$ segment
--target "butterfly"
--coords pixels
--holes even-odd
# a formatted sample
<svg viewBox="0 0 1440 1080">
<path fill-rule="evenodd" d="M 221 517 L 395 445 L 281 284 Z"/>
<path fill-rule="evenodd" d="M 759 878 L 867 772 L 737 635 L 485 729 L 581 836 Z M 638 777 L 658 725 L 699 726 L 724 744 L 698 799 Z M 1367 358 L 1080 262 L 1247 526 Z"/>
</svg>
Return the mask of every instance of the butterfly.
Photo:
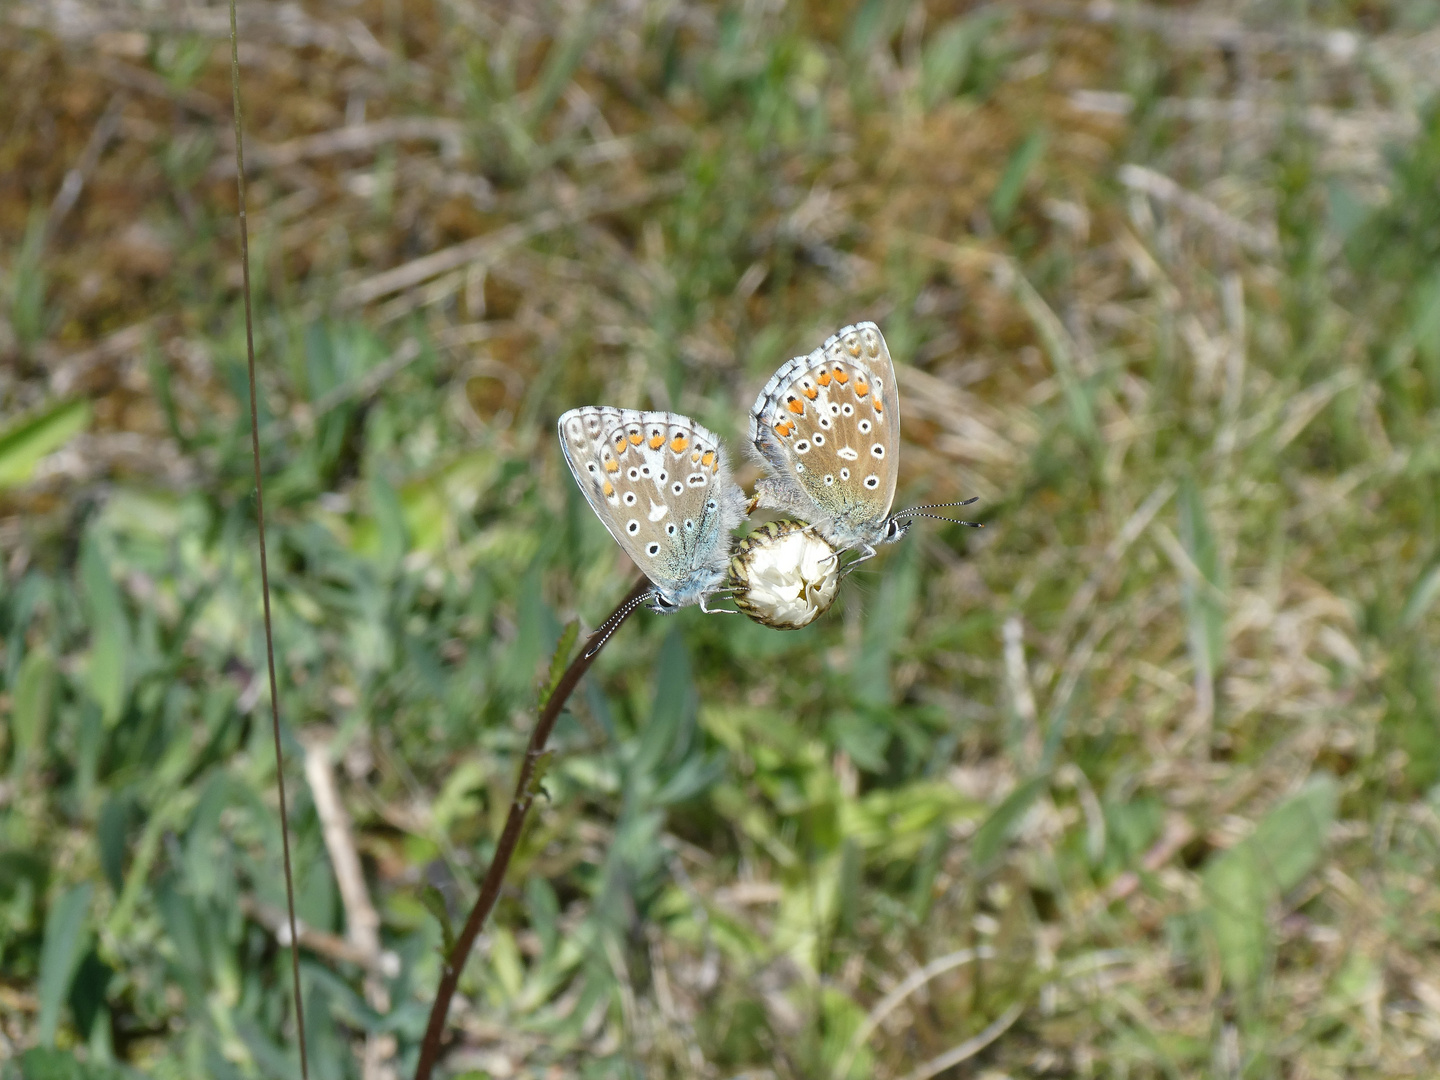
<svg viewBox="0 0 1440 1080">
<path fill-rule="evenodd" d="M 710 614 L 707 600 L 725 587 L 733 541 L 730 534 L 744 516 L 744 493 L 733 481 L 719 437 L 689 418 L 672 412 L 631 410 L 605 406 L 585 406 L 565 412 L 558 421 L 560 443 L 570 469 L 586 500 L 616 541 L 654 585 L 643 597 L 655 611 L 667 614 L 694 603 Z"/>
<path fill-rule="evenodd" d="M 849 566 L 875 556 L 877 546 L 899 540 L 916 516 L 953 520 L 924 512 L 973 502 L 930 504 L 890 514 L 897 481 L 900 426 L 898 392 L 893 362 L 879 328 L 870 321 L 842 328 L 807 356 L 795 357 L 780 367 L 762 389 L 750 413 L 749 437 L 770 474 L 757 482 L 757 506 L 797 514 L 837 550 L 857 550 L 860 554 Z"/>
</svg>

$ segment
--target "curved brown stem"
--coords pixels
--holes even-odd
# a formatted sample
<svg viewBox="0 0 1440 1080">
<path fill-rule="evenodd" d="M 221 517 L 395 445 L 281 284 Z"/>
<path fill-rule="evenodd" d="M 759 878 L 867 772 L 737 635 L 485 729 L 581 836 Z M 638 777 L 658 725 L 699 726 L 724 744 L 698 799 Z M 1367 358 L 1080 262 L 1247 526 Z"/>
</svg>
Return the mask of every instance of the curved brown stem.
<svg viewBox="0 0 1440 1080">
<path fill-rule="evenodd" d="M 428 1080 L 438 1060 L 449 1007 L 471 949 L 496 902 L 536 793 L 532 786 L 541 757 L 563 707 L 612 631 L 611 620 L 621 620 L 634 609 L 634 601 L 653 586 L 642 576 L 609 619 L 605 620 L 569 665 L 544 704 L 530 738 L 521 766 L 510 808 L 491 863 L 482 882 L 479 895 L 447 958 L 428 1021 L 414 1080 Z"/>
</svg>

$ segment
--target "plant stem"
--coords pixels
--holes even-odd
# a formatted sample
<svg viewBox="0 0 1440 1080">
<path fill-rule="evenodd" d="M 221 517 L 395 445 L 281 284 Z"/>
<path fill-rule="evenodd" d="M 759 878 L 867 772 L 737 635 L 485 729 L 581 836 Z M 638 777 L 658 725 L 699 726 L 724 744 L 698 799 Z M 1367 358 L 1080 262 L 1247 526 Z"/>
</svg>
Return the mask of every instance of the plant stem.
<svg viewBox="0 0 1440 1080">
<path fill-rule="evenodd" d="M 281 837 L 286 892 L 292 980 L 301 1080 L 308 1080 L 308 1052 L 299 960 L 300 945 L 297 923 L 285 784 L 281 726 L 268 570 L 261 456 L 261 437 L 258 421 L 256 359 L 253 326 L 253 308 L 248 243 L 247 195 L 246 191 L 236 1 L 229 0 L 233 121 L 236 160 L 237 218 L 239 233 L 253 467 L 259 561 L 262 590 L 264 628 Z"/>
<path fill-rule="evenodd" d="M 597 642 L 612 619 L 625 617 L 620 613 L 653 586 L 642 576 L 610 618 L 604 621 L 568 666 L 541 710 L 523 758 L 510 808 L 491 863 L 481 884 L 479 895 L 447 958 L 430 1014 L 414 1080 L 429 1080 L 440 1053 L 442 1038 L 450 1004 L 472 947 L 497 900 L 535 795 L 532 784 L 538 764 L 553 729 L 569 697 L 598 654 L 606 639 Z"/>
</svg>

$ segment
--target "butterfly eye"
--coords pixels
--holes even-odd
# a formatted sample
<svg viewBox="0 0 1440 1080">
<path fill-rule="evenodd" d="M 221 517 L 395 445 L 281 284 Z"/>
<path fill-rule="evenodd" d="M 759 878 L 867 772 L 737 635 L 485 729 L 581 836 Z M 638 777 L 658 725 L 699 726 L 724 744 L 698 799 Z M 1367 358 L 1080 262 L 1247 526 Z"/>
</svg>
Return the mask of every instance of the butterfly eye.
<svg viewBox="0 0 1440 1080">
<path fill-rule="evenodd" d="M 830 419 L 822 417 L 819 422 L 821 427 L 826 429 L 830 428 L 831 424 Z"/>
<path fill-rule="evenodd" d="M 847 403 L 841 407 L 841 413 L 847 417 L 853 415 L 854 411 L 853 406 Z"/>
<path fill-rule="evenodd" d="M 830 474 L 826 474 L 824 477 L 824 483 L 828 486 L 833 486 L 835 479 L 834 475 Z"/>
<path fill-rule="evenodd" d="M 840 475 L 842 481 L 849 480 L 850 476 L 850 472 L 848 468 L 842 468 Z"/>
<path fill-rule="evenodd" d="M 694 527 L 694 523 L 692 519 L 686 519 L 683 524 L 686 531 L 692 531 Z"/>
<path fill-rule="evenodd" d="M 863 485 L 868 489 L 874 489 L 878 487 L 879 481 L 877 477 L 872 475 L 866 478 Z"/>
<path fill-rule="evenodd" d="M 680 482 L 676 482 L 672 487 L 672 493 L 678 496 L 684 492 L 684 486 Z"/>
<path fill-rule="evenodd" d="M 660 548 L 659 547 L 658 543 L 652 543 L 647 546 L 647 554 L 653 557 L 658 554 Z"/>
<path fill-rule="evenodd" d="M 830 407 L 830 411 L 832 415 L 838 415 L 841 411 L 840 406 L 831 403 Z"/>
<path fill-rule="evenodd" d="M 868 434 L 872 429 L 872 425 L 870 421 L 863 418 L 859 423 L 859 428 L 862 434 Z"/>
<path fill-rule="evenodd" d="M 627 474 L 630 480 L 634 481 L 638 479 L 639 473 L 638 469 L 632 467 Z"/>
<path fill-rule="evenodd" d="M 884 448 L 882 444 L 877 443 L 872 446 L 871 452 L 873 456 L 878 459 L 884 457 Z"/>
<path fill-rule="evenodd" d="M 634 536 L 639 530 L 639 524 L 637 520 L 631 519 L 627 525 L 627 533 Z"/>
<path fill-rule="evenodd" d="M 808 442 L 804 440 L 799 441 L 795 446 L 796 451 L 803 454 L 809 451 L 810 447 Z"/>
<path fill-rule="evenodd" d="M 817 433 L 811 438 L 815 446 L 823 446 L 825 442 L 825 438 L 823 434 Z"/>
<path fill-rule="evenodd" d="M 687 482 L 690 486 L 695 487 L 705 486 L 706 480 L 703 473 L 692 473 L 687 478 Z"/>
<path fill-rule="evenodd" d="M 668 478 L 668 473 L 662 470 L 657 477 L 657 482 L 661 484 L 665 483 Z"/>
<path fill-rule="evenodd" d="M 648 466 L 642 468 L 641 471 L 642 475 L 647 476 L 647 478 L 650 474 L 650 470 Z"/>
<path fill-rule="evenodd" d="M 624 496 L 624 501 L 627 506 L 633 506 L 636 502 L 636 496 L 634 492 L 627 492 Z"/>
<path fill-rule="evenodd" d="M 597 466 L 593 463 L 589 463 L 587 467 L 589 472 L 594 473 L 597 471 Z"/>
<path fill-rule="evenodd" d="M 666 531 L 667 535 L 673 536 L 676 532 L 676 527 L 674 523 L 667 524 Z"/>
</svg>

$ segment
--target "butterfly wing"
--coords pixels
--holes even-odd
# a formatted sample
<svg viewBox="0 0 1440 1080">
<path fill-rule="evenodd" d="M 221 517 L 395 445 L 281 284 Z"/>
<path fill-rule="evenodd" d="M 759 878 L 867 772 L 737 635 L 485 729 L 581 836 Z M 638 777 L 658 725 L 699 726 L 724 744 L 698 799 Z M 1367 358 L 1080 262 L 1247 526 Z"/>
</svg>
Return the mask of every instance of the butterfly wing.
<svg viewBox="0 0 1440 1080">
<path fill-rule="evenodd" d="M 673 413 L 630 410 L 590 405 L 567 412 L 559 418 L 559 437 L 566 460 L 583 494 L 609 532 L 673 607 L 696 603 L 719 586 L 725 577 L 730 551 L 730 532 L 739 521 L 743 495 L 733 481 L 718 437 L 689 418 Z"/>
<path fill-rule="evenodd" d="M 893 362 L 878 327 L 868 322 L 846 327 L 807 356 L 794 358 L 781 367 L 763 389 L 751 411 L 750 438 L 773 473 L 770 483 L 760 485 L 761 505 L 803 514 L 808 503 L 809 516 L 825 537 L 840 546 L 874 545 L 883 536 L 898 477 L 899 405 Z"/>
</svg>

